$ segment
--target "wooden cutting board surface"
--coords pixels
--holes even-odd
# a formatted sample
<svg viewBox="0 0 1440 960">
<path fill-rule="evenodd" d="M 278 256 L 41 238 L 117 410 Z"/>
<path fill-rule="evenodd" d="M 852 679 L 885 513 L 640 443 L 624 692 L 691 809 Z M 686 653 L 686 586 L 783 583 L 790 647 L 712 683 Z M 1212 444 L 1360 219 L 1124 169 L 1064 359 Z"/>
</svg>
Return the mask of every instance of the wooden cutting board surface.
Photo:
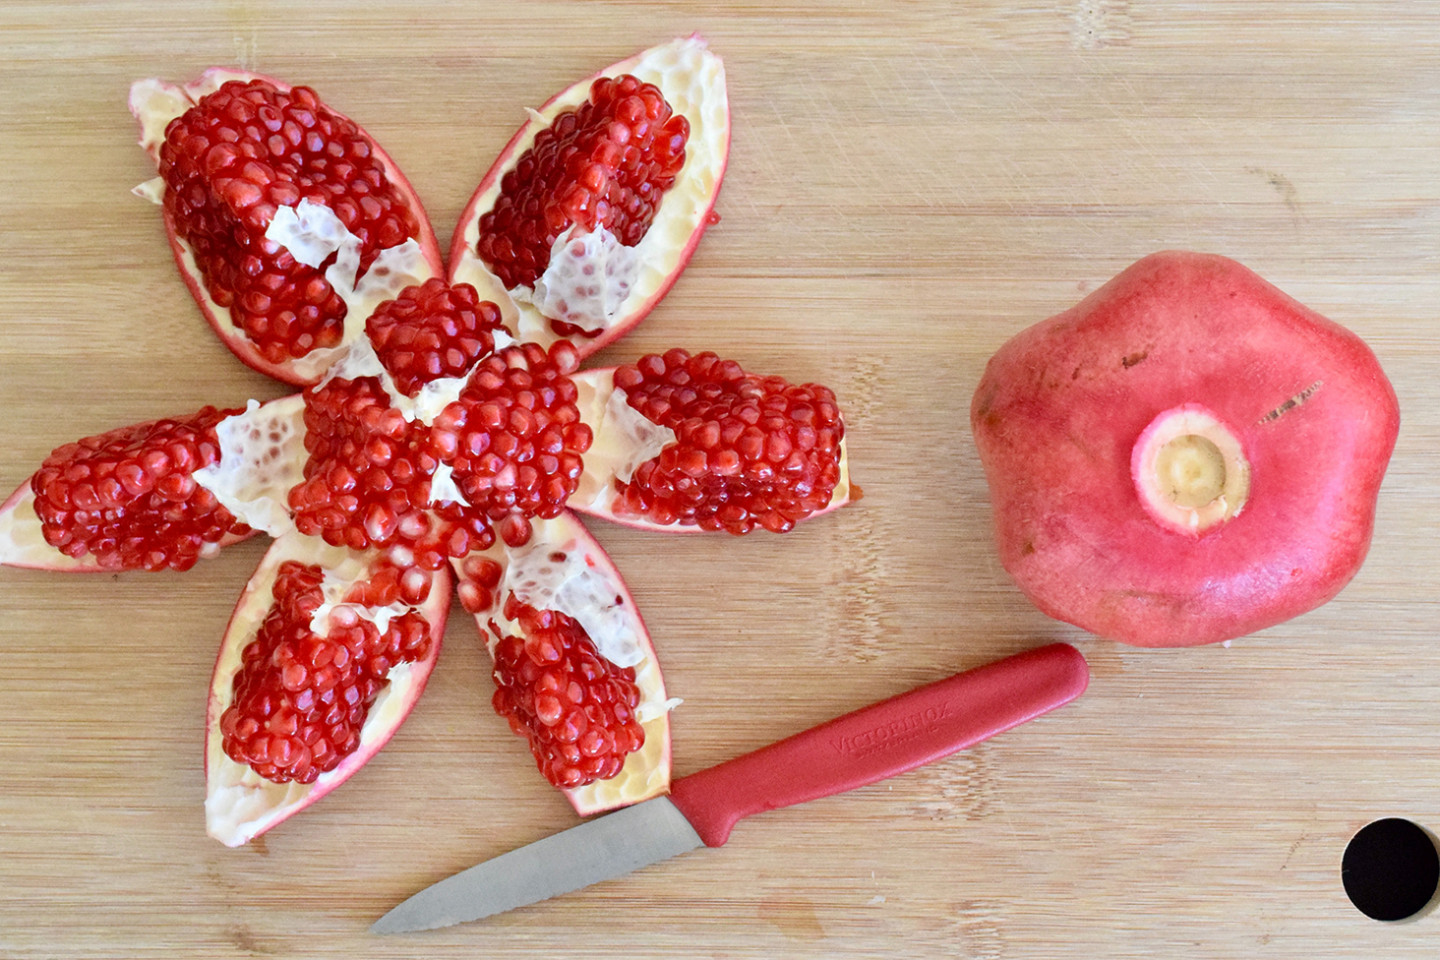
<svg viewBox="0 0 1440 960">
<path fill-rule="evenodd" d="M 1440 831 L 1440 655 L 1436 649 L 1440 433 L 1440 8 L 1429 3 L 1061 0 L 1033 3 L 343 3 L 152 3 L 8 2 L 0 19 L 0 487 L 16 486 L 60 443 L 132 422 L 286 391 L 240 365 L 209 335 L 173 268 L 155 209 L 127 192 L 150 175 L 124 102 L 132 78 L 189 78 L 211 64 L 243 66 L 311 85 L 384 142 L 422 196 L 441 237 L 529 105 L 632 51 L 698 29 L 727 61 L 734 122 L 733 158 L 713 228 L 674 291 L 637 332 L 596 359 L 611 363 L 675 345 L 715 349 L 758 369 L 831 384 L 842 400 L 862 503 L 781 536 L 669 538 L 591 524 L 626 576 L 651 628 L 674 695 L 674 772 L 684 775 L 891 693 L 1054 639 L 1074 641 L 1092 662 L 1093 687 L 1077 704 L 947 761 L 886 783 L 742 823 L 730 843 L 528 910 L 417 938 L 374 940 L 366 926 L 402 897 L 467 865 L 572 825 L 574 817 L 490 708 L 486 661 L 466 617 L 452 617 L 444 655 L 421 704 L 388 748 L 336 794 L 248 847 L 230 851 L 204 836 L 201 749 L 207 679 L 227 615 L 264 546 L 247 542 L 183 575 L 68 576 L 0 569 L 0 958 L 513 957 L 1397 958 L 1434 956 L 1440 916 L 1392 926 L 1365 919 L 1343 894 L 1339 862 L 1348 837 L 1372 818 L 1398 814 Z M 987 358 L 1011 334 L 1068 306 L 1141 255 L 1173 246 L 1225 253 L 1366 338 L 1396 384 L 1404 416 L 1368 565 L 1329 606 L 1226 647 L 1147 652 L 1095 639 L 1039 614 L 1010 583 L 991 548 L 988 496 L 968 430 L 967 405 Z"/>
</svg>

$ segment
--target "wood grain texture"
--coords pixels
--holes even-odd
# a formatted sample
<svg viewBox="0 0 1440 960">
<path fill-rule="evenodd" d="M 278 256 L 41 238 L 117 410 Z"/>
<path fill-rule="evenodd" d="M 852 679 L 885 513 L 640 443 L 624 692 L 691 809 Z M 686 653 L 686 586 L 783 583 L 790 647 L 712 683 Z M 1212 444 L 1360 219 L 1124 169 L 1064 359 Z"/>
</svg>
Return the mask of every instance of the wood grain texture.
<svg viewBox="0 0 1440 960">
<path fill-rule="evenodd" d="M 1081 644 L 1096 677 L 1080 702 L 944 763 L 852 794 L 747 820 L 728 844 L 532 909 L 412 939 L 370 939 L 365 927 L 401 898 L 457 869 L 570 825 L 574 818 L 490 708 L 484 655 L 458 615 L 424 701 L 387 749 L 342 790 L 243 850 L 225 850 L 203 834 L 201 748 L 207 678 L 228 613 L 264 545 L 247 542 L 184 575 L 64 576 L 0 569 L 0 957 L 538 957 L 1315 958 L 1433 957 L 1438 917 L 1392 926 L 1368 921 L 1345 900 L 1338 869 L 1345 841 L 1370 818 L 1400 814 L 1440 830 L 1440 657 L 1436 657 L 1440 420 L 1440 8 L 1411 0 L 869 2 L 320 4 L 299 23 L 290 3 L 6 2 L 0 24 L 0 488 L 19 484 L 58 443 L 145 418 L 286 392 L 238 363 L 209 335 L 171 264 L 156 211 L 127 192 L 150 175 L 124 102 L 132 78 L 188 78 L 212 63 L 245 66 L 310 85 L 384 142 L 422 196 L 441 237 L 529 104 L 639 48 L 698 29 L 727 61 L 734 114 L 733 159 L 713 229 L 669 298 L 601 363 L 675 345 L 717 349 L 755 367 L 831 384 L 844 403 L 860 503 L 782 537 L 664 538 L 592 523 L 645 611 L 675 696 L 675 773 L 688 773 L 912 685 L 1058 638 Z M 1226 253 L 1369 340 L 1396 385 L 1404 416 L 1369 564 L 1331 605 L 1227 647 L 1145 652 L 1089 638 L 1034 611 L 998 567 L 965 412 L 986 359 L 1011 334 L 1064 308 L 1143 254 L 1171 246 Z"/>
</svg>

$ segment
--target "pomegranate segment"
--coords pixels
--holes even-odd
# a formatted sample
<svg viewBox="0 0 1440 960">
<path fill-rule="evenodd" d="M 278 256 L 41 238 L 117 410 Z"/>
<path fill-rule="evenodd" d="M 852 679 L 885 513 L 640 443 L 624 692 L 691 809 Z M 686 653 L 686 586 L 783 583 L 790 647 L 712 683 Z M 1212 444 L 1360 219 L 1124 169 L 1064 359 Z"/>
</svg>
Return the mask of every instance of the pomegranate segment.
<svg viewBox="0 0 1440 960">
<path fill-rule="evenodd" d="M 430 503 L 431 479 L 439 464 L 430 450 L 425 426 L 408 421 L 393 407 L 378 379 L 370 377 L 355 380 L 335 379 L 305 391 L 305 451 L 304 480 L 289 492 L 289 505 L 300 533 L 321 537 L 329 544 L 360 550 L 391 545 L 403 536 L 412 541 Z"/>
<path fill-rule="evenodd" d="M 313 91 L 257 75 L 212 69 L 187 86 L 146 79 L 131 87 L 131 108 L 141 125 L 141 144 L 156 162 L 160 177 L 138 192 L 162 204 L 167 232 L 180 270 L 206 317 L 227 345 L 246 363 L 287 382 L 316 383 L 341 346 L 355 339 L 378 299 L 442 271 L 439 250 L 420 202 L 391 160 L 361 128 L 320 101 Z M 330 216 L 319 232 L 333 235 L 328 244 L 316 245 L 314 208 Z"/>
<path fill-rule="evenodd" d="M 585 102 L 556 116 L 501 180 L 501 191 L 493 208 L 480 218 L 477 250 L 481 259 L 508 289 L 535 287 L 550 265 L 551 251 L 563 233 L 571 237 L 605 230 L 621 246 L 636 247 L 648 232 L 658 206 L 684 164 L 690 125 L 683 115 L 675 115 L 660 89 L 629 74 L 595 79 Z"/>
<path fill-rule="evenodd" d="M 451 469 L 456 499 L 501 525 L 501 534 L 512 547 L 524 544 L 533 518 L 555 518 L 575 491 L 583 470 L 582 456 L 592 441 L 591 429 L 581 421 L 576 403 L 578 392 L 571 378 L 578 364 L 578 355 L 570 343 L 558 342 L 548 351 L 533 343 L 510 347 L 480 363 L 456 401 L 443 410 L 432 425 L 431 440 L 436 456 Z"/>
<path fill-rule="evenodd" d="M 468 283 L 501 307 L 506 323 L 520 339 L 548 345 L 563 337 L 587 356 L 626 333 L 663 297 L 685 266 L 709 223 L 728 159 L 729 111 L 723 64 L 697 35 L 646 50 L 562 91 L 530 116 L 479 184 L 456 228 L 450 254 L 450 280 Z"/>
<path fill-rule="evenodd" d="M 224 638 L 213 675 L 207 714 L 207 830 L 228 846 L 239 846 L 324 796 L 363 766 L 390 738 L 417 701 L 438 656 L 450 597 L 450 575 L 443 569 L 432 574 L 422 603 L 406 603 L 395 587 L 393 572 L 381 555 L 328 546 L 319 539 L 292 532 L 277 538 L 242 594 Z"/>
<path fill-rule="evenodd" d="M 495 663 L 495 707 L 531 745 L 537 765 L 583 815 L 646 799 L 668 790 L 670 766 L 668 711 L 679 701 L 667 700 L 659 665 L 643 620 L 613 563 L 574 515 L 566 511 L 555 518 L 535 520 L 531 539 L 518 549 L 501 544 L 453 562 L 461 603 L 474 617 Z"/>
<path fill-rule="evenodd" d="M 298 478 L 301 404 L 298 395 L 261 404 L 252 400 L 245 410 L 220 411 L 208 406 L 192 416 L 142 423 L 66 445 L 53 452 L 41 468 L 0 507 L 0 564 L 50 570 L 187 569 L 198 560 L 259 530 L 276 534 L 290 527 L 284 495 Z"/>
<path fill-rule="evenodd" d="M 196 471 L 220 460 L 215 425 L 232 413 L 207 406 L 194 414 L 121 428 L 59 447 L 49 455 L 28 482 L 28 495 L 18 492 L 7 501 L 6 522 L 0 526 L 0 562 L 75 569 L 93 566 L 103 569 L 185 570 L 226 544 L 246 537 L 252 532 L 193 477 Z M 35 527 L 17 511 L 24 506 L 38 522 L 40 538 L 58 557 L 50 564 L 33 540 Z"/>
<path fill-rule="evenodd" d="M 613 369 L 583 371 L 574 377 L 580 389 L 582 417 L 596 433 L 579 489 L 568 505 L 573 509 L 632 526 L 666 530 L 723 530 L 740 535 L 758 528 L 784 533 L 804 519 L 834 510 L 859 497 L 849 479 L 843 420 L 832 390 L 816 384 L 793 385 L 780 377 L 760 377 L 710 352 L 693 355 L 677 349 Z"/>
</svg>

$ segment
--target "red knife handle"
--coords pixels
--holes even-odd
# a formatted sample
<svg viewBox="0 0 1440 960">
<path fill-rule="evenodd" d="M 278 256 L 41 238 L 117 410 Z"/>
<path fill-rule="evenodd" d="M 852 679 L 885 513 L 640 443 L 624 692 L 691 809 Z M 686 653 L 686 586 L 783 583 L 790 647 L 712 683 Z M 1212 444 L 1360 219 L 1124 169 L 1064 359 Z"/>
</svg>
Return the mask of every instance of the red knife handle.
<svg viewBox="0 0 1440 960">
<path fill-rule="evenodd" d="M 746 816 L 836 794 L 885 779 L 942 758 L 1070 702 L 1085 690 L 1089 677 L 1088 665 L 1077 649 L 1058 642 L 966 671 L 874 704 L 745 755 L 675 781 L 670 798 L 708 846 L 724 845 L 735 822 Z"/>
</svg>

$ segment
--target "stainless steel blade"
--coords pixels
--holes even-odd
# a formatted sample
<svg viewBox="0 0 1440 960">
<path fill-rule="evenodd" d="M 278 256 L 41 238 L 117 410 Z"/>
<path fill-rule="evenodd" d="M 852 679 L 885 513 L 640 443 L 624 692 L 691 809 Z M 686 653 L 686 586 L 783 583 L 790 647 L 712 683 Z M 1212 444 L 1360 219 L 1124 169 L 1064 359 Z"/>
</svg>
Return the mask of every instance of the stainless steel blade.
<svg viewBox="0 0 1440 960">
<path fill-rule="evenodd" d="M 478 919 L 556 896 L 658 862 L 703 845 L 699 835 L 669 799 L 662 796 L 615 811 L 476 865 L 428 887 L 396 906 L 371 926 L 371 932 L 385 934 L 428 930 Z"/>
</svg>

